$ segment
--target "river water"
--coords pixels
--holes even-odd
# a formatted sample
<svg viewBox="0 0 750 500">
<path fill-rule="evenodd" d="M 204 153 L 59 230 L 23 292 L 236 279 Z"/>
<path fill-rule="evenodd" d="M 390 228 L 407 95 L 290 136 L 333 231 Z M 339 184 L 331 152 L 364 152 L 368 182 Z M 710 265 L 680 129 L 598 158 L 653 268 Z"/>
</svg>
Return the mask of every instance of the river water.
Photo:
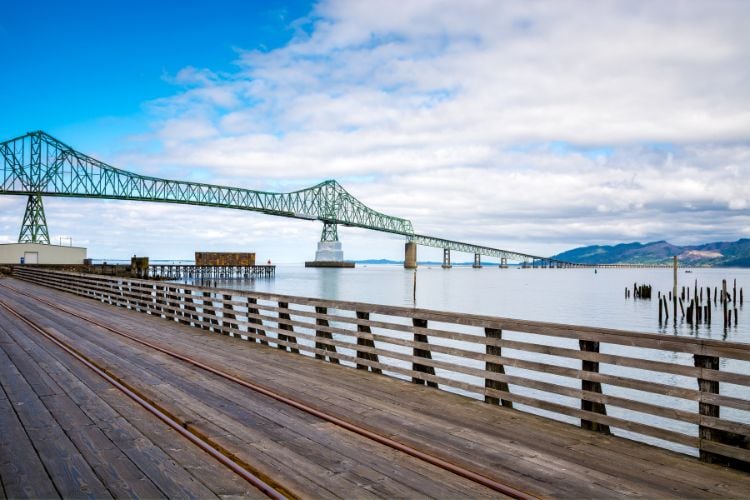
<svg viewBox="0 0 750 500">
<path fill-rule="evenodd" d="M 688 325 L 679 310 L 676 325 L 670 305 L 670 320 L 659 324 L 657 293 L 672 291 L 674 272 L 670 269 L 598 269 L 595 274 L 594 269 L 501 269 L 496 266 L 486 266 L 480 269 L 462 266 L 444 270 L 439 266 L 421 266 L 416 272 L 416 305 L 421 308 L 540 321 L 622 329 L 642 332 L 689 336 L 750 343 L 750 306 L 739 306 L 739 291 L 750 292 L 750 269 L 696 268 L 687 273 L 681 268 L 678 273 L 678 289 L 685 286 L 711 287 L 712 297 L 715 288 L 721 289 L 722 280 L 726 279 L 730 293 L 736 279 L 738 323 L 724 330 L 721 303 L 713 307 L 712 324 Z M 414 306 L 414 271 L 395 265 L 359 265 L 354 269 L 335 269 L 307 268 L 302 265 L 278 265 L 275 278 L 267 279 L 217 281 L 219 287 L 259 291 L 300 296 L 404 306 Z M 652 300 L 632 299 L 633 283 L 653 285 Z M 625 299 L 625 287 L 631 289 L 631 298 Z"/>
</svg>

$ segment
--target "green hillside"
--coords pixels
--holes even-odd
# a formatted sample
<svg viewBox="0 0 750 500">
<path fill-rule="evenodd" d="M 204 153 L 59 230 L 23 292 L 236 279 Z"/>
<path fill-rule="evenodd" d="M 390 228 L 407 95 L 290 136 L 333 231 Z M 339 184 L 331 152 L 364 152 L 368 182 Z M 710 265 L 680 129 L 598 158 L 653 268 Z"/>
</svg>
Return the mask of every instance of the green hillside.
<svg viewBox="0 0 750 500">
<path fill-rule="evenodd" d="M 734 242 L 715 242 L 692 246 L 681 246 L 673 245 L 665 241 L 660 241 L 643 244 L 638 242 L 620 244 L 612 246 L 602 246 L 596 245 L 577 248 L 558 254 L 554 258 L 571 262 L 591 264 L 670 264 L 676 254 L 681 264 L 686 265 L 720 267 L 750 267 L 750 239 L 741 239 Z"/>
</svg>

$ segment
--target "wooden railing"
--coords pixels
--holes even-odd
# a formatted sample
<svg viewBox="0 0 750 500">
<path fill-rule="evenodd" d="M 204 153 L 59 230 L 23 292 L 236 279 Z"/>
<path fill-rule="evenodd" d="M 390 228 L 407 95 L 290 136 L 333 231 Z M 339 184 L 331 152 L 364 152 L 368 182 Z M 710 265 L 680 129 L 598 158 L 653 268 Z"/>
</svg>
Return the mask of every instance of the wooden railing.
<svg viewBox="0 0 750 500">
<path fill-rule="evenodd" d="M 750 456 L 750 345 L 745 344 L 418 309 L 230 290 L 207 289 L 187 285 L 58 272 L 16 266 L 13 273 L 18 278 L 192 326 L 332 362 L 478 398 L 490 404 L 510 407 L 569 422 L 595 432 L 612 433 L 699 456 L 703 460 L 749 470 Z"/>
</svg>

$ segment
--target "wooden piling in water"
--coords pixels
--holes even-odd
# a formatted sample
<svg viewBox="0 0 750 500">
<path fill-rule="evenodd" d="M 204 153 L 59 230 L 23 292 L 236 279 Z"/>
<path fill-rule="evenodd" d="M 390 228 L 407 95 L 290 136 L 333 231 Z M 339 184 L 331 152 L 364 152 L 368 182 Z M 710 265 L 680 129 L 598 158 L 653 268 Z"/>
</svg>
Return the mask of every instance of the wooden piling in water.
<svg viewBox="0 0 750 500">
<path fill-rule="evenodd" d="M 728 324 L 728 316 L 727 318 L 728 310 L 728 306 L 726 298 L 726 294 L 727 294 L 726 290 L 727 286 L 726 284 L 726 280 L 722 280 L 722 298 L 723 308 L 724 324 L 724 328 L 727 328 Z"/>
</svg>

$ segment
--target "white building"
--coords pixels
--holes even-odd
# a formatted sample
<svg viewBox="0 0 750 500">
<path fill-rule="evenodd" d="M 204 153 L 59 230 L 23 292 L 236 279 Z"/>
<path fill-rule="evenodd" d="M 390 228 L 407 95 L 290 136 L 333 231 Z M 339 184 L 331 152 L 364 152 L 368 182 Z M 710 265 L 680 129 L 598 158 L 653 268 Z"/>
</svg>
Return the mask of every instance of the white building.
<svg viewBox="0 0 750 500">
<path fill-rule="evenodd" d="M 87 254 L 87 249 L 82 247 L 65 246 L 34 243 L 13 243 L 9 244 L 0 244 L 0 264 L 18 264 L 22 263 L 31 264 L 83 264 Z"/>
</svg>

